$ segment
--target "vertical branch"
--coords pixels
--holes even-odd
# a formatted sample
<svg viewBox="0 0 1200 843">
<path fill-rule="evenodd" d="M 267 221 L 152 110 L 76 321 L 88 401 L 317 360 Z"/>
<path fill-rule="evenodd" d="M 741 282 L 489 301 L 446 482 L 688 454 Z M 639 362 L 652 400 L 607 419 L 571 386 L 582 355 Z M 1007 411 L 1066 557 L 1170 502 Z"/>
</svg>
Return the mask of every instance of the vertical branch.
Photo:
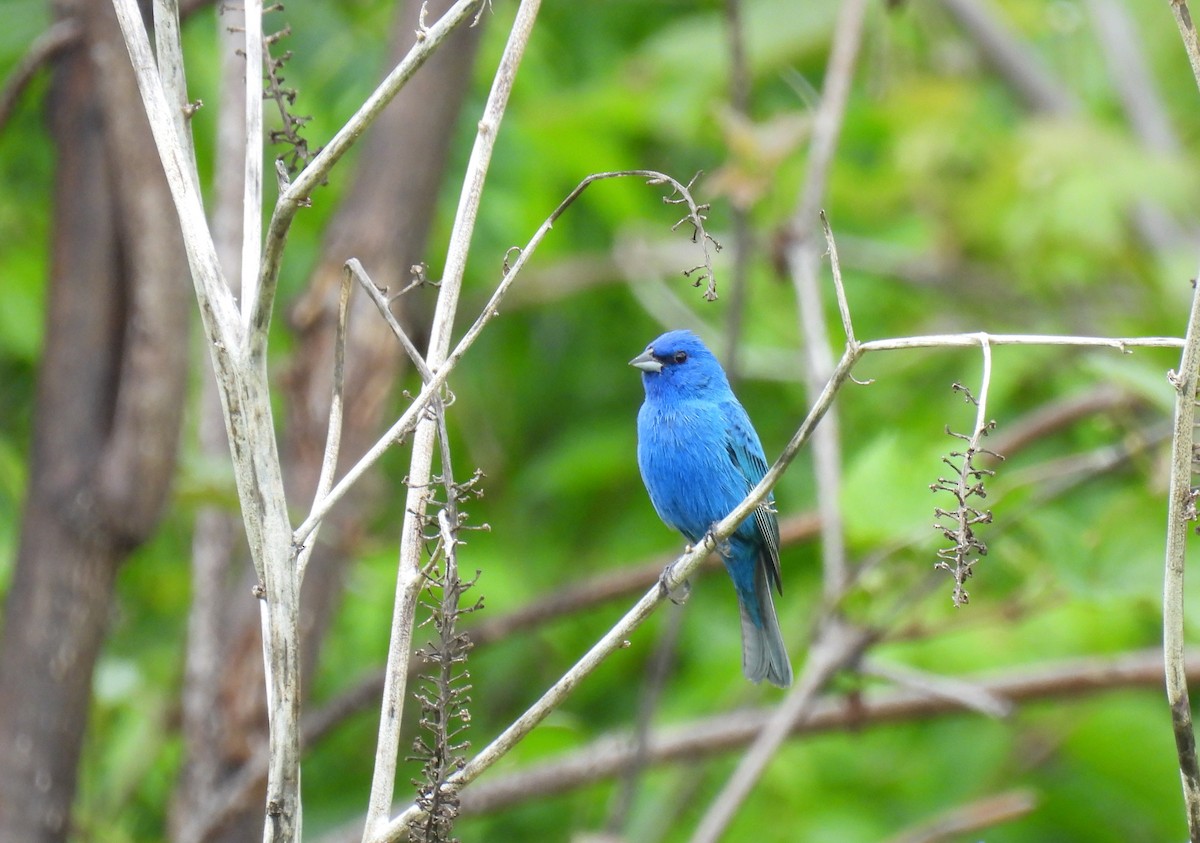
<svg viewBox="0 0 1200 843">
<path fill-rule="evenodd" d="M 1196 495 L 1192 489 L 1192 470 L 1195 457 L 1194 432 L 1198 373 L 1200 369 L 1200 287 L 1194 280 L 1193 300 L 1179 372 L 1168 376 L 1177 391 L 1173 430 L 1163 602 L 1165 681 L 1178 757 L 1190 839 L 1191 843 L 1200 843 L 1200 766 L 1197 761 L 1195 734 L 1192 720 L 1184 658 L 1185 637 L 1184 600 L 1185 561 L 1188 525 L 1197 518 Z"/>
<path fill-rule="evenodd" d="M 376 757 L 363 840 L 372 840 L 386 825 L 394 790 L 401 715 L 403 709 L 415 603 L 421 580 L 422 528 L 437 430 L 436 420 L 426 416 L 415 430 L 401 542 L 396 599 L 390 640 Z M 426 360 L 433 372 L 446 362 L 467 256 L 491 155 L 516 74 L 540 6 L 540 0 L 524 0 L 519 7 L 482 116 L 464 180 L 451 237 Z"/>
<path fill-rule="evenodd" d="M 987 411 L 987 402 L 990 389 L 990 384 L 992 369 L 992 351 L 989 338 L 986 333 L 980 333 L 980 342 L 983 360 L 980 393 L 978 401 L 974 435 L 972 441 L 972 446 L 978 448 L 981 440 L 988 428 Z"/>
<path fill-rule="evenodd" d="M 251 315 L 258 291 L 262 244 L 263 158 L 263 99 L 262 78 L 263 56 L 263 11 L 262 0 L 244 0 L 245 106 L 246 147 L 243 209 L 243 244 L 241 262 L 241 276 L 243 280 L 243 292 L 241 310 L 243 333 L 249 335 Z"/>
<path fill-rule="evenodd" d="M 827 253 L 830 259 L 831 271 L 839 313 L 841 318 L 847 347 L 852 348 L 857 347 L 858 343 L 854 333 L 850 311 L 842 277 L 840 264 L 836 244 L 826 213 L 821 210 L 820 218 L 826 243 Z"/>
</svg>

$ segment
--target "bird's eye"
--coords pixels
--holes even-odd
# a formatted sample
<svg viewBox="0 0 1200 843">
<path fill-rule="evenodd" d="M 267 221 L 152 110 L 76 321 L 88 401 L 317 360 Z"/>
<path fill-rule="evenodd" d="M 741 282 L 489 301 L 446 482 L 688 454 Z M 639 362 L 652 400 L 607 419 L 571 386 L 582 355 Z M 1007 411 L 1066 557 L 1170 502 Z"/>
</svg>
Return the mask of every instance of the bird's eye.
<svg viewBox="0 0 1200 843">
<path fill-rule="evenodd" d="M 673 357 L 674 362 L 678 364 L 686 361 L 688 357 L 687 353 L 681 350 L 676 352 Z"/>
</svg>

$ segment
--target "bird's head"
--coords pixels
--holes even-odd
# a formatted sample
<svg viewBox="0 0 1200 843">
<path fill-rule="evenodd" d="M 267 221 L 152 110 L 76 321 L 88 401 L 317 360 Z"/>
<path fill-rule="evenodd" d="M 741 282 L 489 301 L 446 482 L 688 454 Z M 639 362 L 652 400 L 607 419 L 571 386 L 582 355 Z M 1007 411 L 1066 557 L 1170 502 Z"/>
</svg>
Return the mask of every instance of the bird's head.
<svg viewBox="0 0 1200 843">
<path fill-rule="evenodd" d="M 651 398 L 670 395 L 695 396 L 728 391 L 730 387 L 722 367 L 713 354 L 695 334 L 686 330 L 675 330 L 662 335 L 649 344 L 644 352 L 630 361 L 630 365 L 641 370 L 647 396 Z"/>
</svg>

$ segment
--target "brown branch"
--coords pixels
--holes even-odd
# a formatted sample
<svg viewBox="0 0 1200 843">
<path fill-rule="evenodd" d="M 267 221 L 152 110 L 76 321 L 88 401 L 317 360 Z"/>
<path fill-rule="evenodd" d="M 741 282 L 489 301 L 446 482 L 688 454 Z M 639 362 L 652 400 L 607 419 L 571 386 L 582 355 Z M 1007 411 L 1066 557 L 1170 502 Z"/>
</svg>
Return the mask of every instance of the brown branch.
<svg viewBox="0 0 1200 843">
<path fill-rule="evenodd" d="M 84 29 L 76 18 L 65 18 L 57 21 L 34 40 L 25 53 L 11 71 L 0 92 L 0 133 L 4 130 L 13 113 L 22 94 L 38 71 L 68 48 L 75 45 L 82 35 Z"/>
<path fill-rule="evenodd" d="M 1162 682 L 1163 664 L 1160 652 L 1146 649 L 1114 657 L 1087 657 L 965 678 L 982 691 L 1015 704 L 1068 699 L 1121 689 L 1158 687 Z M 462 811 L 472 814 L 491 813 L 527 802 L 567 792 L 618 775 L 631 760 L 629 735 L 621 733 L 601 738 L 561 758 L 478 783 L 462 793 Z M 948 715 L 978 715 L 947 697 L 905 689 L 862 693 L 858 697 L 824 696 L 804 721 L 793 725 L 791 737 L 931 719 Z M 718 714 L 652 733 L 647 743 L 648 763 L 690 762 L 741 749 L 758 735 L 775 711 L 766 707 Z M 1200 649 L 1189 652 L 1185 665 L 1190 679 L 1200 679 Z"/>
<path fill-rule="evenodd" d="M 1037 807 L 1037 797 L 1031 790 L 1020 789 L 990 796 L 953 808 L 932 819 L 889 839 L 887 843 L 934 843 L 956 839 L 961 835 L 986 828 L 1024 816 Z"/>
</svg>

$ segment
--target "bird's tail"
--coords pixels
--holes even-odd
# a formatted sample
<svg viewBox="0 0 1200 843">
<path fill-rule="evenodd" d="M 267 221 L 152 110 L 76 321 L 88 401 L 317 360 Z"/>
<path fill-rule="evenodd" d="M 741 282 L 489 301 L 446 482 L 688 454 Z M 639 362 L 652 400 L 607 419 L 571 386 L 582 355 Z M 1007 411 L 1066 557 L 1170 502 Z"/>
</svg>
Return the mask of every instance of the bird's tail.
<svg viewBox="0 0 1200 843">
<path fill-rule="evenodd" d="M 738 594 L 742 631 L 743 655 L 743 670 L 746 678 L 757 684 L 764 679 L 779 687 L 789 687 L 794 677 L 779 627 L 769 582 L 762 565 L 755 565 L 753 595 Z M 751 607 L 758 608 L 758 618 L 753 617 Z"/>
</svg>

